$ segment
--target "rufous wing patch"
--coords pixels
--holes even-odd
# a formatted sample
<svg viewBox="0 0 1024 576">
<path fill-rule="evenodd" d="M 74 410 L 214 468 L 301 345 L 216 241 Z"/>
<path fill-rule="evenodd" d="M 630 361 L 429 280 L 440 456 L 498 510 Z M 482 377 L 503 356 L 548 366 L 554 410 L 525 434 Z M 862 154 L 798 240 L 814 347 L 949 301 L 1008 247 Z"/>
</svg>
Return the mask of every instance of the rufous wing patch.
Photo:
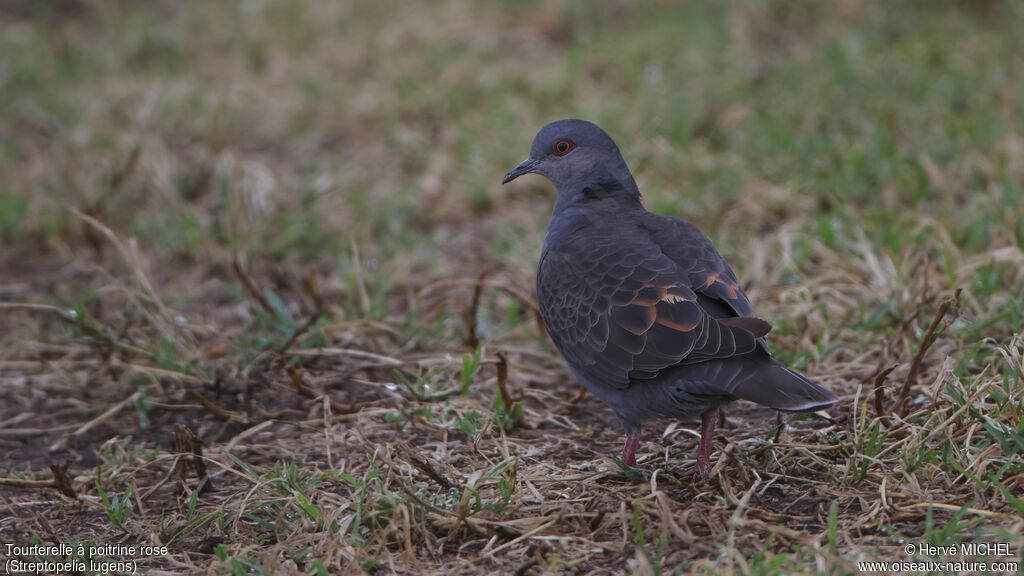
<svg viewBox="0 0 1024 576">
<path fill-rule="evenodd" d="M 615 312 L 614 317 L 616 323 L 626 330 L 636 335 L 640 335 L 646 333 L 654 323 L 656 319 L 656 312 L 653 305 L 635 304 L 621 307 Z"/>
<path fill-rule="evenodd" d="M 675 300 L 664 299 L 655 307 L 657 315 L 655 323 L 680 332 L 689 332 L 695 329 L 702 319 L 703 313 L 695 303 L 684 300 L 673 299 Z"/>
<path fill-rule="evenodd" d="M 633 299 L 632 304 L 646 306 L 654 306 L 661 300 L 663 287 L 656 286 L 651 284 L 645 284 L 638 292 L 636 297 Z"/>
<path fill-rule="evenodd" d="M 692 291 L 678 284 L 661 285 L 645 283 L 628 302 L 622 302 L 626 299 L 619 293 L 612 300 L 616 309 L 613 315 L 617 324 L 626 330 L 636 335 L 645 333 L 656 323 L 674 330 L 684 332 L 692 331 L 699 323 L 699 310 L 695 303 L 696 299 Z M 684 305 L 691 302 L 690 306 Z"/>
<path fill-rule="evenodd" d="M 655 322 L 660 325 L 667 327 L 680 332 L 690 332 L 696 327 L 696 323 L 679 323 L 670 319 L 658 317 Z"/>
<path fill-rule="evenodd" d="M 673 304 L 685 301 L 691 301 L 695 300 L 691 290 L 686 289 L 676 284 L 675 284 L 664 287 L 665 291 L 660 300 Z"/>
<path fill-rule="evenodd" d="M 655 305 L 659 302 L 666 302 L 670 304 L 674 304 L 685 301 L 695 301 L 692 291 L 678 284 L 658 285 L 645 283 L 643 287 L 639 290 L 633 303 L 647 305 Z"/>
<path fill-rule="evenodd" d="M 711 272 L 708 276 L 707 280 L 703 286 L 703 288 L 707 288 L 714 284 L 718 284 L 722 285 L 729 299 L 734 299 L 738 297 L 738 284 L 727 280 L 723 280 L 718 272 Z"/>
</svg>

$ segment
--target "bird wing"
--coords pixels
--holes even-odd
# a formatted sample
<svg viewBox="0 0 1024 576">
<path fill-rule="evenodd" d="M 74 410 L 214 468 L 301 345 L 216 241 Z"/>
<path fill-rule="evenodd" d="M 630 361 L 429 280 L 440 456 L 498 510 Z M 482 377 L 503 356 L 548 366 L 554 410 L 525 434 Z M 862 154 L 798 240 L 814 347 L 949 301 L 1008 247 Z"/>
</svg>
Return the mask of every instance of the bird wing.
<svg viewBox="0 0 1024 576">
<path fill-rule="evenodd" d="M 610 234 L 608 229 L 587 233 L 583 231 L 545 250 L 538 272 L 538 301 L 548 332 L 577 375 L 589 384 L 626 389 L 632 379 L 653 379 L 665 368 L 752 353 L 771 326 L 765 321 L 748 316 L 723 318 L 702 304 L 702 299 L 720 299 L 741 310 L 750 308 L 728 267 L 716 268 L 686 260 L 683 266 L 667 255 L 649 234 Z"/>
<path fill-rule="evenodd" d="M 653 240 L 669 258 L 685 271 L 704 305 L 709 311 L 718 316 L 752 316 L 753 309 L 735 274 L 710 241 L 696 226 L 687 221 L 672 217 L 647 212 L 644 227 L 649 230 Z"/>
<path fill-rule="evenodd" d="M 687 272 L 701 307 L 724 323 L 739 323 L 758 335 L 758 353 L 698 360 L 699 355 L 692 354 L 682 361 L 670 374 L 677 384 L 671 397 L 677 406 L 700 405 L 709 399 L 729 395 L 785 411 L 804 411 L 821 409 L 837 401 L 836 395 L 796 372 L 771 359 L 767 343 L 758 326 L 749 321 L 761 322 L 769 329 L 767 323 L 752 317 L 752 307 L 731 269 L 704 234 L 690 222 L 670 217 L 648 213 L 646 219 L 652 238 L 674 262 Z"/>
</svg>

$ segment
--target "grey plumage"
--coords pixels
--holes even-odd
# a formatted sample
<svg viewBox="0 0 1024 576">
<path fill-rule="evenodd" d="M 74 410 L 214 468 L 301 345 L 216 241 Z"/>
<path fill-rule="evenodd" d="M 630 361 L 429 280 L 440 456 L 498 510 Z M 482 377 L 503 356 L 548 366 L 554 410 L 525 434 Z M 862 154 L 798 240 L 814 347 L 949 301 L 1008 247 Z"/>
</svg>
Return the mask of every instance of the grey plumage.
<svg viewBox="0 0 1024 576">
<path fill-rule="evenodd" d="M 625 462 L 635 465 L 634 451 L 642 422 L 654 418 L 702 419 L 702 437 L 697 470 L 707 476 L 716 407 L 740 398 L 785 411 L 814 411 L 834 403 L 838 397 L 771 358 L 765 336 L 771 328 L 767 322 L 752 316 L 752 308 L 733 272 L 701 231 L 688 221 L 647 212 L 641 204 L 639 190 L 615 143 L 596 125 L 580 120 L 560 120 L 543 127 L 533 141 L 530 157 L 506 175 L 503 184 L 529 172 L 544 175 L 557 187 L 558 195 L 548 227 L 537 275 L 538 304 L 549 334 L 574 374 L 594 394 L 613 408 L 629 436 L 622 455 Z"/>
</svg>

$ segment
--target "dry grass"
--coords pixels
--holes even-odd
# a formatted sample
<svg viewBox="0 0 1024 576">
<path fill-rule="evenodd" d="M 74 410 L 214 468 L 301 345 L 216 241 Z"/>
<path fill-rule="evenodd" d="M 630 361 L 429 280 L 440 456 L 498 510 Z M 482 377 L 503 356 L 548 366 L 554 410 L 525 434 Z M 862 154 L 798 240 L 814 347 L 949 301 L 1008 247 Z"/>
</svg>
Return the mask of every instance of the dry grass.
<svg viewBox="0 0 1024 576">
<path fill-rule="evenodd" d="M 0 544 L 79 543 L 168 546 L 168 555 L 135 557 L 144 573 L 719 574 L 857 573 L 863 559 L 909 560 L 906 543 L 1008 542 L 1012 556 L 968 559 L 1024 561 L 1024 334 L 1024 222 L 1018 196 L 1024 185 L 1024 71 L 1015 4 L 879 7 L 870 3 L 745 5 L 495 4 L 455 0 L 438 4 L 352 3 L 12 3 L 1 11 L 0 214 Z M 646 471 L 623 471 L 612 457 L 624 440 L 610 410 L 579 388 L 544 336 L 535 311 L 532 272 L 550 202 L 550 186 L 538 180 L 500 189 L 500 176 L 524 155 L 536 127 L 561 115 L 598 120 L 622 143 L 651 209 L 692 218 L 708 231 L 741 275 L 761 315 L 773 321 L 775 353 L 842 397 L 826 418 L 786 417 L 745 403 L 731 406 L 717 440 L 710 484 L 679 474 L 697 450 L 693 422 L 651 425 L 638 452 Z"/>
</svg>

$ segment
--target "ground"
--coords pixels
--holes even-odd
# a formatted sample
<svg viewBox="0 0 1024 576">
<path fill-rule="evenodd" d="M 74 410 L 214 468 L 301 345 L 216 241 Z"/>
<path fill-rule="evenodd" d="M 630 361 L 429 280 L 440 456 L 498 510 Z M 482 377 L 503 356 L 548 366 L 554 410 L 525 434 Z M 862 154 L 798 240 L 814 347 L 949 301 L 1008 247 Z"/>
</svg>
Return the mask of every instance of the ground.
<svg viewBox="0 0 1024 576">
<path fill-rule="evenodd" d="M 1024 558 L 1024 297 L 1024 41 L 1017 2 L 475 2 L 113 2 L 14 0 L 0 8 L 0 558 L 88 562 L 88 545 L 136 547 L 96 551 L 91 560 L 132 561 L 147 574 L 339 574 L 858 573 L 864 560 L 989 562 L 993 573 L 1017 573 Z M 537 317 L 533 277 L 554 190 L 539 176 L 500 186 L 501 176 L 525 157 L 536 129 L 561 116 L 597 121 L 619 143 L 651 210 L 690 219 L 706 231 L 738 273 L 759 314 L 776 326 L 768 338 L 777 357 L 840 395 L 840 403 L 818 415 L 785 415 L 740 402 L 725 409 L 707 482 L 685 473 L 696 452 L 695 422 L 651 423 L 638 452 L 642 470 L 624 470 L 615 459 L 625 437 L 610 410 L 581 389 L 558 356 Z M 70 544 L 72 552 L 27 550 L 33 544 Z M 981 552 L 958 548 L 965 542 L 1004 546 Z M 920 570 L 985 573 L 975 565 Z"/>
</svg>

